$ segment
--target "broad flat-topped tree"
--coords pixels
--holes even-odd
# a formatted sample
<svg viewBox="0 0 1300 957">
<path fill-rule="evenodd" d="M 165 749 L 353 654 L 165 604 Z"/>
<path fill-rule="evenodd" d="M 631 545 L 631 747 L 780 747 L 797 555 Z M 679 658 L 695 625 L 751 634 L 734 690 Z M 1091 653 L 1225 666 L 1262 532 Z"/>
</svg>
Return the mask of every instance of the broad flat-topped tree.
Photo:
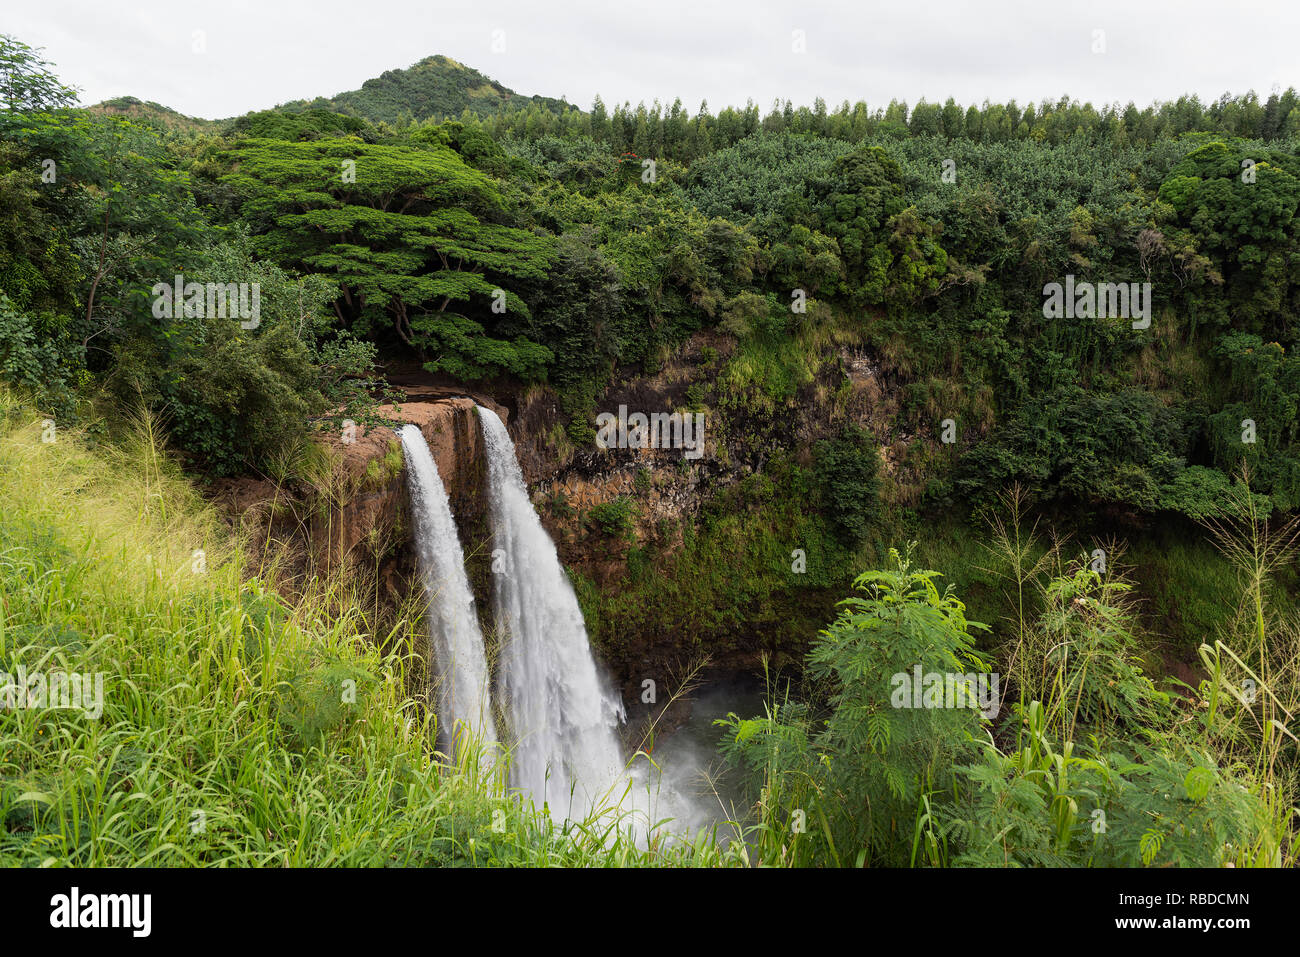
<svg viewBox="0 0 1300 957">
<path fill-rule="evenodd" d="M 410 146 L 372 145 L 350 137 L 331 141 L 297 142 L 254 138 L 239 142 L 229 153 L 235 167 L 226 180 L 245 196 L 245 213 L 257 224 L 259 249 L 279 262 L 339 278 L 342 294 L 334 306 L 341 320 L 360 335 L 388 327 L 417 353 L 427 368 L 470 380 L 503 371 L 527 377 L 539 373 L 552 356 L 547 348 L 520 337 L 510 341 L 490 338 L 484 325 L 494 315 L 530 316 L 527 305 L 507 284 L 544 278 L 551 258 L 553 240 L 489 221 L 503 212 L 503 201 L 493 178 L 467 165 L 455 151 L 440 144 Z"/>
</svg>

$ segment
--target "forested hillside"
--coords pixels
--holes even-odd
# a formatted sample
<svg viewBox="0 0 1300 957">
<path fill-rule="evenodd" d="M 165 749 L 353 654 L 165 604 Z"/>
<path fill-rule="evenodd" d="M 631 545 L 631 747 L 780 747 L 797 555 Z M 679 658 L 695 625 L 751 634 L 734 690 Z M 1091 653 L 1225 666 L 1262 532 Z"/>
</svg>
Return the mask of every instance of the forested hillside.
<svg viewBox="0 0 1300 957">
<path fill-rule="evenodd" d="M 9 365 L 70 413 L 71 385 L 87 377 L 175 406 L 189 453 L 231 447 L 202 464 L 217 472 L 257 467 L 349 388 L 357 399 L 374 355 L 401 356 L 470 383 L 503 377 L 552 383 L 564 397 L 571 433 L 580 438 L 595 418 L 590 397 L 620 368 L 652 370 L 692 333 L 715 328 L 755 351 L 775 354 L 802 331 L 848 318 L 867 346 L 906 381 L 901 421 L 920 436 L 955 421 L 956 446 L 930 465 L 926 502 L 982 501 L 1017 480 L 1040 501 L 1137 514 L 1218 515 L 1229 478 L 1245 461 L 1255 490 L 1284 511 L 1297 504 L 1295 317 L 1298 104 L 1294 93 L 1099 111 L 1081 104 L 865 107 L 706 111 L 550 110 L 537 105 L 439 123 L 392 126 L 382 105 L 360 99 L 354 117 L 316 109 L 249 114 L 218 134 L 140 126 L 120 116 L 69 110 L 61 89 L 18 72 L 4 124 L 9 164 L 4 290 L 12 327 Z M 201 282 L 210 273 L 268 280 L 267 320 L 238 353 L 248 372 L 236 401 L 220 385 L 222 343 L 180 318 L 172 328 L 151 316 L 146 287 L 182 269 Z M 1150 284 L 1149 328 L 1113 318 L 1044 315 L 1044 286 L 1072 275 L 1074 283 Z M 294 414 L 258 414 L 259 428 L 240 427 L 257 403 L 277 409 L 276 389 L 295 395 Z M 184 382 L 158 377 L 158 357 L 194 366 Z M 430 112 L 454 109 L 461 95 L 433 89 Z M 299 303 L 300 319 L 291 322 L 282 295 Z"/>
<path fill-rule="evenodd" d="M 284 104 L 284 110 L 323 109 L 362 117 L 375 122 L 404 123 L 459 116 L 463 112 L 475 115 L 494 115 L 504 108 L 530 104 L 548 110 L 562 110 L 567 107 L 561 100 L 540 96 L 522 96 L 496 82 L 474 69 L 445 56 L 438 55 L 426 58 L 408 68 L 387 71 L 380 76 L 366 81 L 359 90 L 343 92 L 332 97 Z"/>
</svg>

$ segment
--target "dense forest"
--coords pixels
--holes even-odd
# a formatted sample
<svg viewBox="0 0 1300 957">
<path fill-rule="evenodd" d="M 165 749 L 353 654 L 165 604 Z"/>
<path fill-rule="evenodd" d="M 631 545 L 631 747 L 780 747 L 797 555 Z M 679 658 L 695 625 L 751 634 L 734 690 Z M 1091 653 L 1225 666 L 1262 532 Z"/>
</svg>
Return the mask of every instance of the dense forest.
<svg viewBox="0 0 1300 957">
<path fill-rule="evenodd" d="M 444 56 L 392 71 L 351 92 L 212 122 L 127 97 L 85 108 L 37 50 L 0 36 L 0 378 L 3 382 L 0 659 L 85 653 L 141 673 L 138 694 L 99 726 L 37 738 L 38 722 L 0 711 L 0 856 L 29 860 L 281 863 L 269 830 L 290 835 L 292 863 L 753 863 L 840 866 L 1277 866 L 1294 862 L 1300 650 L 1295 551 L 1300 474 L 1300 97 L 1295 90 L 1100 108 L 1081 102 L 858 104 L 687 109 L 521 96 Z M 607 656 L 644 615 L 706 647 L 775 649 L 784 662 L 765 715 L 731 715 L 719 728 L 723 754 L 747 787 L 743 842 L 557 840 L 552 823 L 513 804 L 507 831 L 490 828 L 494 803 L 465 767 L 433 763 L 403 720 L 402 688 L 363 614 L 338 616 L 318 597 L 296 605 L 208 545 L 215 576 L 180 617 L 141 570 L 106 580 L 114 548 L 181 554 L 216 535 L 202 493 L 237 476 L 302 477 L 319 435 L 380 425 L 396 372 L 506 397 L 544 389 L 560 412 L 545 438 L 560 459 L 597 461 L 597 418 L 614 394 L 691 364 L 674 411 L 701 413 L 729 461 L 700 463 L 701 505 L 674 549 L 645 548 L 628 534 L 631 497 L 589 517 L 628 578 L 617 590 L 574 575 L 594 644 Z M 1001 675 L 1001 709 L 890 706 L 912 672 Z M 233 818 L 190 847 L 171 832 L 189 789 L 239 789 L 259 760 L 266 793 L 241 799 L 249 833 Z M 841 354 L 864 360 L 887 395 L 877 403 L 890 447 L 851 413 Z M 371 692 L 364 718 L 323 712 L 310 695 L 352 676 Z M 210 285 L 260 288 L 256 314 L 201 308 Z M 81 756 L 102 794 L 96 808 L 74 772 L 53 772 L 55 747 Z M 151 773 L 178 792 L 145 810 L 121 795 Z M 127 635 L 150 645 L 177 631 L 184 641 L 140 666 Z M 367 829 L 327 799 L 332 787 L 370 809 Z M 828 410 L 815 432 L 782 428 L 800 408 Z M 51 427 L 68 458 L 36 466 Z M 116 524 L 83 538 L 91 503 Z M 289 704 L 269 674 L 303 677 Z M 291 790 L 321 813 L 296 823 Z M 173 704 L 150 703 L 149 692 L 184 684 Z M 246 694 L 253 712 L 223 709 Z"/>
</svg>

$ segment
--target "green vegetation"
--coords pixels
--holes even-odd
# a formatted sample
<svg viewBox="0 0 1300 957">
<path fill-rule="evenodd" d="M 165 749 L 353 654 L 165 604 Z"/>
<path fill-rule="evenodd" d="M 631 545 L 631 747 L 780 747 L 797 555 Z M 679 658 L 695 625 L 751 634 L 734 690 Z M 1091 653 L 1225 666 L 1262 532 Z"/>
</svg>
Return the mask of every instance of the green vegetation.
<svg viewBox="0 0 1300 957">
<path fill-rule="evenodd" d="M 1290 547 L 1295 532 L 1267 540 L 1251 525 L 1224 540 L 1252 578 L 1246 598 L 1260 611 L 1258 631 L 1203 645 L 1210 675 L 1186 698 L 1175 699 L 1157 690 L 1131 656 L 1139 641 L 1123 581 L 1080 566 L 1038 561 L 1024 567 L 1026 531 L 1015 526 L 1004 540 L 1007 577 L 1029 586 L 1034 612 L 1022 606 L 1016 634 L 999 649 L 1009 667 L 998 676 L 1012 686 L 983 697 L 992 665 L 974 650 L 976 629 L 951 588 L 939 592 L 936 572 L 919 570 L 894 551 L 894 569 L 860 575 L 837 620 L 817 638 L 809 654 L 807 675 L 829 715 L 824 720 L 801 701 L 778 695 L 760 718 L 727 717 L 727 754 L 750 773 L 759 812 L 753 842 L 767 864 L 858 866 L 1277 866 L 1292 859 L 1295 736 L 1267 724 L 1269 714 L 1292 714 L 1298 688 L 1295 611 L 1268 608 L 1260 597 L 1268 566 Z M 1230 649 L 1232 644 L 1249 656 L 1251 636 L 1271 649 L 1254 669 Z M 923 674 L 947 679 L 916 691 L 911 682 Z"/>
<path fill-rule="evenodd" d="M 607 535 L 618 537 L 624 537 L 628 535 L 633 525 L 635 512 L 635 504 L 632 499 L 625 497 L 619 497 L 593 506 L 588 513 L 589 518 Z"/>
<path fill-rule="evenodd" d="M 372 145 L 341 139 L 296 143 L 253 139 L 241 141 L 230 157 L 238 170 L 226 182 L 241 199 L 245 217 L 256 225 L 260 250 L 299 270 L 315 270 L 336 278 L 342 289 L 335 311 L 354 334 L 371 336 L 390 329 L 431 369 L 474 380 L 500 370 L 523 376 L 537 373 L 552 356 L 546 348 L 519 338 L 509 342 L 485 337 L 483 325 L 447 307 L 477 298 L 498 301 L 505 310 L 528 316 L 527 306 L 513 293 L 499 287 L 498 280 L 541 279 L 549 258 L 546 244 L 522 230 L 481 221 L 473 211 L 500 212 L 501 201 L 494 183 L 436 140 L 424 148 Z"/>
<path fill-rule="evenodd" d="M 878 453 L 868 434 L 861 427 L 847 426 L 836 439 L 819 442 L 815 450 L 816 473 L 821 489 L 824 510 L 830 515 L 838 533 L 851 546 L 864 539 L 879 510 Z"/>
<path fill-rule="evenodd" d="M 586 445 L 597 398 L 618 374 L 653 371 L 690 336 L 710 328 L 737 340 L 723 381 L 756 385 L 767 409 L 794 401 L 811 376 L 796 340 L 845 323 L 908 395 L 890 425 L 931 441 L 947 418 L 961 424 L 952 455 L 927 458 L 927 505 L 991 502 L 1011 482 L 1078 514 L 1216 515 L 1241 461 L 1251 465 L 1252 487 L 1283 512 L 1300 500 L 1297 278 L 1300 106 L 1294 92 L 1099 110 L 1067 100 L 1031 105 L 892 104 L 720 111 L 568 105 L 516 98 L 470 69 L 439 56 L 371 81 L 355 94 L 239 117 L 216 131 L 140 125 L 120 113 L 78 112 L 46 62 L 14 39 L 3 41 L 11 100 L 0 134 L 12 170 L 0 191 L 0 212 L 8 211 L 0 290 L 12 303 L 6 335 L 60 350 L 48 400 L 68 406 L 67 392 L 88 374 L 170 416 L 197 464 L 222 473 L 260 467 L 292 441 L 293 424 L 339 407 L 314 378 L 350 383 L 354 402 L 373 392 L 374 362 L 390 356 L 463 381 L 556 386 L 572 440 Z M 151 313 L 151 287 L 180 273 L 208 282 L 274 281 L 301 283 L 308 320 L 232 332 L 185 315 L 161 323 Z M 1070 277 L 1078 284 L 1150 283 L 1147 328 L 1116 316 L 1054 315 L 1044 308 L 1044 286 Z M 10 377 L 29 381 L 50 353 Z M 57 157 L 57 177 L 42 179 L 44 157 Z"/>
<path fill-rule="evenodd" d="M 772 655 L 781 667 L 799 665 L 789 650 L 802 648 L 833 610 L 843 579 L 842 568 L 872 551 L 856 552 L 844 547 L 827 520 L 804 506 L 816 493 L 816 479 L 809 471 L 785 460 L 772 460 L 762 474 L 756 474 L 711 496 L 696 520 L 660 530 L 666 540 L 662 546 L 647 545 L 628 557 L 629 576 L 607 591 L 578 588 L 591 640 L 609 660 L 618 661 L 627 653 L 626 636 L 636 634 L 660 641 L 670 636 L 684 648 L 718 655 L 756 646 Z M 645 622 L 646 608 L 655 608 L 654 620 Z"/>
<path fill-rule="evenodd" d="M 542 97 L 522 97 L 473 69 L 445 56 L 430 56 L 406 69 L 390 70 L 364 83 L 361 89 L 338 94 L 332 98 L 286 104 L 284 110 L 314 109 L 364 117 L 372 121 L 394 123 L 417 120 L 453 118 L 466 111 L 478 114 L 493 114 L 508 102 L 518 100 L 549 109 L 564 109 L 563 101 Z"/>
</svg>

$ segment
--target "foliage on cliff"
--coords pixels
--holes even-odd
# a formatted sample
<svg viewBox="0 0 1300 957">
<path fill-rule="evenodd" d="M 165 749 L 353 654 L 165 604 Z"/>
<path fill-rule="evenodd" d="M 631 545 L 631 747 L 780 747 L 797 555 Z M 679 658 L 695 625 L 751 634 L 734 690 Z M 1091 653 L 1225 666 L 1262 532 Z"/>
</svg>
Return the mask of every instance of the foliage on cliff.
<svg viewBox="0 0 1300 957">
<path fill-rule="evenodd" d="M 0 211 L 7 211 L 2 289 L 31 329 L 55 316 L 85 355 L 67 354 L 54 384 L 113 377 L 125 367 L 172 366 L 191 335 L 150 314 L 152 283 L 224 258 L 213 251 L 247 228 L 257 257 L 332 287 L 321 330 L 464 381 L 555 383 L 573 439 L 588 442 L 597 398 L 622 370 L 656 371 L 670 351 L 700 329 L 734 335 L 749 353 L 775 352 L 834 310 L 854 316 L 866 342 L 911 395 L 894 424 L 927 444 L 947 419 L 956 423 L 955 455 L 932 458 L 928 505 L 989 501 L 1010 481 L 1020 481 L 1042 501 L 1091 512 L 1211 514 L 1242 459 L 1253 467 L 1255 490 L 1285 511 L 1300 501 L 1300 462 L 1295 425 L 1300 392 L 1288 358 L 1300 344 L 1300 218 L 1299 106 L 1294 92 L 1102 110 L 1070 101 L 960 108 L 955 103 L 758 109 L 573 108 L 543 100 L 524 104 L 470 69 L 438 57 L 374 80 L 353 95 L 240 117 L 217 132 L 141 126 L 120 115 L 75 112 L 48 64 L 8 37 L 4 45 L 11 95 L 0 133 L 12 170 L 0 184 Z M 179 382 L 144 388 L 155 407 L 178 410 L 196 454 L 208 455 L 276 403 L 274 379 L 311 400 L 288 409 L 286 422 L 215 463 L 220 470 L 259 465 L 321 409 L 309 381 L 324 359 L 270 327 L 238 378 L 268 383 L 245 393 Z M 1151 284 L 1142 317 L 1054 316 L 1044 309 L 1045 284 Z M 347 373 L 359 383 L 371 374 L 363 361 Z"/>
</svg>

